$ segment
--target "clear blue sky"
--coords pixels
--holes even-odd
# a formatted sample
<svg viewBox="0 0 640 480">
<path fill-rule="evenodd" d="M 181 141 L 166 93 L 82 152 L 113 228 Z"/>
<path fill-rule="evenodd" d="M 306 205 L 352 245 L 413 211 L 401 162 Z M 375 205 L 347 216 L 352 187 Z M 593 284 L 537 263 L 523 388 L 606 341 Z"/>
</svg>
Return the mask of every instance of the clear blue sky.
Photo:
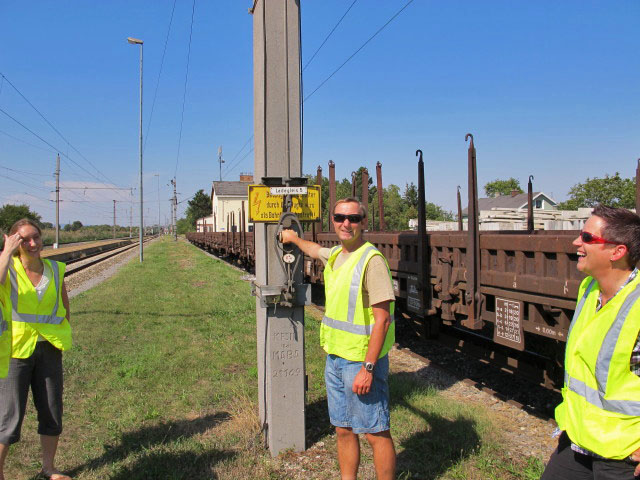
<svg viewBox="0 0 640 480">
<path fill-rule="evenodd" d="M 490 180 L 515 176 L 525 187 L 528 175 L 535 175 L 534 187 L 564 201 L 571 186 L 588 178 L 618 172 L 633 177 L 640 150 L 640 3 L 636 1 L 439 1 L 414 0 L 406 9 L 304 104 L 304 172 L 314 174 L 319 164 L 328 175 L 327 161 L 335 160 L 338 179 L 363 165 L 374 175 L 376 161 L 382 162 L 384 185 L 416 182 L 416 148 L 425 151 L 427 199 L 453 211 L 457 184 L 466 189 L 466 132 L 475 134 L 480 187 Z M 138 47 L 126 43 L 126 36 L 144 39 L 145 212 L 151 224 L 157 222 L 159 193 L 162 222 L 168 216 L 169 180 L 176 171 L 181 215 L 188 199 L 199 188 L 209 192 L 211 181 L 218 179 L 217 148 L 223 145 L 223 180 L 237 180 L 240 172 L 253 172 L 252 38 L 251 0 L 196 0 L 180 153 L 178 144 L 193 1 L 177 0 L 155 103 L 151 112 L 174 0 L 34 1 L 1 0 L 0 5 L 0 72 L 40 111 L 71 144 L 59 137 L 8 83 L 0 77 L 0 108 L 51 144 L 53 149 L 0 111 L 0 203 L 27 203 L 47 221 L 54 221 L 53 178 L 56 151 L 63 153 L 61 181 L 68 187 L 136 187 L 138 171 Z M 358 0 L 303 74 L 304 91 L 309 94 L 408 1 Z M 61 210 L 61 222 L 112 223 L 113 198 L 117 200 L 118 224 L 129 224 L 129 190 L 66 190 Z M 303 65 L 307 62 L 353 0 L 301 0 Z M 134 220 L 137 224 L 137 195 L 134 191 Z"/>
</svg>

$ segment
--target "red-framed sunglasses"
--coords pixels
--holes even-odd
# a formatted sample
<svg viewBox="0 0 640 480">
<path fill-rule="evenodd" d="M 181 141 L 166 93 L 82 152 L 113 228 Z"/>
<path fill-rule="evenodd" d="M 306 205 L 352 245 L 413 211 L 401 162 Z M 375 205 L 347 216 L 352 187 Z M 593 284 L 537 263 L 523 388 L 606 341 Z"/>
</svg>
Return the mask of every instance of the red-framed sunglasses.
<svg viewBox="0 0 640 480">
<path fill-rule="evenodd" d="M 580 231 L 580 237 L 583 243 L 590 244 L 598 243 L 599 244 L 609 244 L 618 245 L 618 242 L 610 241 L 585 231 Z"/>
</svg>

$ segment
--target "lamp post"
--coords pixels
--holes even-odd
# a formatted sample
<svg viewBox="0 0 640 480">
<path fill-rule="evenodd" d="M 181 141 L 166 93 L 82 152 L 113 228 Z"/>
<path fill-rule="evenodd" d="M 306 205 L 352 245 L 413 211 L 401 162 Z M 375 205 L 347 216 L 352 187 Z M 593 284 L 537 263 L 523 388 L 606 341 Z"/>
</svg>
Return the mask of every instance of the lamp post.
<svg viewBox="0 0 640 480">
<path fill-rule="evenodd" d="M 156 178 L 157 176 L 158 190 L 158 234 L 160 234 L 161 228 L 160 209 L 160 189 L 159 174 L 155 174 Z"/>
<path fill-rule="evenodd" d="M 143 108 L 143 41 L 132 37 L 128 37 L 127 40 L 129 44 L 140 45 L 140 101 L 139 134 L 139 181 L 140 224 L 139 229 L 139 259 L 142 264 L 143 260 L 143 145 L 142 141 L 143 135 L 142 130 Z"/>
</svg>

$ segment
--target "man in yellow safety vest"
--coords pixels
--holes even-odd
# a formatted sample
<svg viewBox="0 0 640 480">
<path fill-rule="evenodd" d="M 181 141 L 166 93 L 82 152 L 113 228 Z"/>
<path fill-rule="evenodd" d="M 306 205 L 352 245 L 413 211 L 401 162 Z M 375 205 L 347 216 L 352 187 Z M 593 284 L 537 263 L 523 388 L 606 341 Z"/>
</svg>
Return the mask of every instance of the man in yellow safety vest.
<svg viewBox="0 0 640 480">
<path fill-rule="evenodd" d="M 372 448 L 377 479 L 392 479 L 395 475 L 395 447 L 390 433 L 388 377 L 389 360 L 387 355 L 394 342 L 393 310 L 395 297 L 388 265 L 384 257 L 373 245 L 362 238 L 363 220 L 366 216 L 366 209 L 355 197 L 337 201 L 331 217 L 340 245 L 330 249 L 300 238 L 291 230 L 282 231 L 281 237 L 282 243 L 293 243 L 308 256 L 322 261 L 325 265 L 324 274 L 326 307 L 320 333 L 321 344 L 327 354 L 325 374 L 330 421 L 336 427 L 338 457 L 342 480 L 356 479 L 360 459 L 358 434 L 364 433 Z"/>
<path fill-rule="evenodd" d="M 580 285 L 577 305 L 567 340 L 565 359 L 565 379 L 562 391 L 563 401 L 556 409 L 555 417 L 561 433 L 558 444 L 541 478 L 545 480 L 557 479 L 628 480 L 640 475 L 640 345 L 640 276 L 636 267 L 640 259 L 640 217 L 628 210 L 598 205 L 573 244 L 577 247 L 578 260 L 577 269 L 588 275 Z"/>
</svg>

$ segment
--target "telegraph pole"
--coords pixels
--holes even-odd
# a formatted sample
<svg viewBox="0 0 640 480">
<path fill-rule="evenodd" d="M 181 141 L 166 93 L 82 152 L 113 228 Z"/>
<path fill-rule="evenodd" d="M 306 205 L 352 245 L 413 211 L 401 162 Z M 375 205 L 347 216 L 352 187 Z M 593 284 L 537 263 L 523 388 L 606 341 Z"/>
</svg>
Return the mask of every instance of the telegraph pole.
<svg viewBox="0 0 640 480">
<path fill-rule="evenodd" d="M 222 181 L 221 173 L 221 169 L 222 163 L 225 163 L 222 157 L 222 146 L 219 146 L 218 152 L 219 170 L 219 180 Z"/>
<path fill-rule="evenodd" d="M 172 210 L 173 225 L 174 235 L 174 241 L 177 241 L 177 201 L 176 182 L 175 178 L 170 180 L 173 187 Z"/>
<path fill-rule="evenodd" d="M 114 240 L 116 237 L 116 201 L 114 198 L 113 203 L 113 224 L 112 233 Z"/>
<path fill-rule="evenodd" d="M 170 204 L 170 208 L 169 210 L 170 214 L 170 218 L 168 220 L 166 216 L 165 215 L 165 219 L 167 223 L 169 236 L 173 234 L 173 200 L 172 196 L 169 200 Z"/>
<path fill-rule="evenodd" d="M 266 177 L 281 177 L 287 179 L 302 176 L 301 137 L 301 121 L 300 23 L 299 0 L 255 0 L 251 12 L 253 17 L 254 85 L 254 128 L 255 136 L 254 167 L 256 183 Z M 305 381 L 306 377 L 304 357 L 304 306 L 263 306 L 261 299 L 257 297 L 256 304 L 258 353 L 259 414 L 270 452 L 274 456 L 286 449 L 301 451 L 305 449 Z M 288 280 L 282 268 L 276 243 L 277 224 L 255 223 L 256 285 L 282 285 Z M 302 283 L 302 264 L 293 273 L 293 281 Z"/>
<path fill-rule="evenodd" d="M 55 237 L 55 241 L 54 248 L 58 249 L 59 243 L 59 221 L 60 189 L 59 181 L 60 175 L 60 156 L 61 155 L 57 154 L 56 165 L 56 170 L 55 174 L 56 180 L 56 216 Z"/>
<path fill-rule="evenodd" d="M 160 208 L 160 187 L 159 174 L 156 174 L 158 185 L 158 234 L 160 234 L 161 228 Z"/>
</svg>

